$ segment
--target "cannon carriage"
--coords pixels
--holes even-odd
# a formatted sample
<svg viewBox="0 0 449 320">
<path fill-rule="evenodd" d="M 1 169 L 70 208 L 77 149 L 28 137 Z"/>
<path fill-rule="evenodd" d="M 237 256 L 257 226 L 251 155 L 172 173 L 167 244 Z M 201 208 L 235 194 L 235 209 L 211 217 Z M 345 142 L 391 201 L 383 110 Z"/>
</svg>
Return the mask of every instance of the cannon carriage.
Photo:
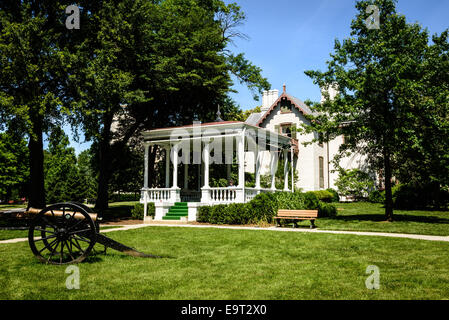
<svg viewBox="0 0 449 320">
<path fill-rule="evenodd" d="M 100 233 L 99 223 L 102 219 L 98 214 L 94 213 L 86 206 L 82 204 L 73 202 L 68 202 L 51 205 L 43 209 L 27 208 L 27 214 L 34 216 L 30 224 L 28 234 L 28 239 L 29 245 L 33 253 L 41 262 L 49 264 L 61 265 L 79 263 L 87 258 L 97 243 L 102 244 L 105 248 L 110 248 L 135 257 L 160 258 L 157 256 L 143 253 L 120 243 Z"/>
</svg>

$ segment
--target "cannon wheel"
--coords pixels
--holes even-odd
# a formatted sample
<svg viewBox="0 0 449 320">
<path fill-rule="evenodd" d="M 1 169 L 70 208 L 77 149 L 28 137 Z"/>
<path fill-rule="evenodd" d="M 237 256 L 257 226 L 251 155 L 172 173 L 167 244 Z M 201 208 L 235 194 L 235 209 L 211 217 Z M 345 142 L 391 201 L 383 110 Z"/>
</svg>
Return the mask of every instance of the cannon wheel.
<svg viewBox="0 0 449 320">
<path fill-rule="evenodd" d="M 30 247 L 34 255 L 42 262 L 49 264 L 63 265 L 82 262 L 89 254 L 93 248 L 96 242 L 97 226 L 87 212 L 83 207 L 73 203 L 60 203 L 44 208 L 32 221 L 29 229 L 28 238 Z"/>
</svg>

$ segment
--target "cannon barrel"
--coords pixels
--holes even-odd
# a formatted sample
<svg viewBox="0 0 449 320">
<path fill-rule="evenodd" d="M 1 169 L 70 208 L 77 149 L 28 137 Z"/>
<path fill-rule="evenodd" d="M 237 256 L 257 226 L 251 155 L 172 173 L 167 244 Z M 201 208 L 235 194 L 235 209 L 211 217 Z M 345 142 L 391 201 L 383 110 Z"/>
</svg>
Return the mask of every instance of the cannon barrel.
<svg viewBox="0 0 449 320">
<path fill-rule="evenodd" d="M 65 214 L 70 214 L 74 218 L 78 220 L 85 219 L 85 216 L 81 213 L 77 213 L 79 212 L 73 214 L 69 212 L 65 212 L 60 210 L 53 210 L 51 211 L 46 211 L 44 215 L 49 216 L 53 216 L 53 215 L 57 217 L 63 216 Z M 30 208 L 24 213 L 32 215 L 35 215 L 39 214 L 42 210 L 43 209 L 31 208 Z M 95 213 L 88 213 L 88 214 L 93 221 L 97 221 L 97 214 Z"/>
</svg>

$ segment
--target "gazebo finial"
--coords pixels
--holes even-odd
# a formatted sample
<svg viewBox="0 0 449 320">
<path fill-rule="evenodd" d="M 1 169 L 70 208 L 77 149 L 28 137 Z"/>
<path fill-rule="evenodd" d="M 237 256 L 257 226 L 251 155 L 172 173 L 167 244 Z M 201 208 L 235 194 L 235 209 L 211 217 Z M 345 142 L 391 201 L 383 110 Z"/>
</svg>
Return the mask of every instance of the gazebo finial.
<svg viewBox="0 0 449 320">
<path fill-rule="evenodd" d="M 283 87 L 283 93 L 286 93 L 286 85 L 284 82 Z"/>
<path fill-rule="evenodd" d="M 216 118 L 215 122 L 222 122 L 225 120 L 221 119 L 220 105 L 218 104 L 217 114 L 217 118 Z"/>
</svg>

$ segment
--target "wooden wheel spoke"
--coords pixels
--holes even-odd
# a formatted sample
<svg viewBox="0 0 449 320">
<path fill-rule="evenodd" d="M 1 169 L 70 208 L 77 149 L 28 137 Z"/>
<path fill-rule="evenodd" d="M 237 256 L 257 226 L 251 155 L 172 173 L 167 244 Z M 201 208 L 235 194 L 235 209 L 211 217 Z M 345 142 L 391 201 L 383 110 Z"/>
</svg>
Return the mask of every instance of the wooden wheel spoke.
<svg viewBox="0 0 449 320">
<path fill-rule="evenodd" d="M 56 245 L 51 252 L 49 257 L 48 258 L 47 263 L 50 262 L 51 257 L 53 256 L 56 250 L 59 245 L 60 242 L 59 239 Z"/>
<path fill-rule="evenodd" d="M 48 230 L 48 229 L 35 228 L 34 230 L 36 231 L 47 232 L 52 234 L 56 234 L 56 232 Z"/>
<path fill-rule="evenodd" d="M 36 243 L 38 241 L 42 241 L 58 237 L 56 235 L 52 235 L 47 237 L 42 237 L 38 239 L 35 239 Z"/>
<path fill-rule="evenodd" d="M 86 232 L 91 231 L 90 227 L 89 229 L 85 229 L 73 231 L 68 233 L 69 235 L 73 235 L 78 233 L 82 233 Z"/>
<path fill-rule="evenodd" d="M 87 240 L 86 239 L 81 237 L 81 236 L 75 234 L 74 236 L 73 234 L 74 238 L 75 239 L 80 240 L 82 241 L 90 244 L 91 241 Z"/>
<path fill-rule="evenodd" d="M 64 241 L 64 243 L 65 243 L 68 250 L 69 254 L 73 261 L 74 259 L 75 261 L 74 255 L 73 257 L 73 253 L 70 247 L 67 242 L 68 241 Z"/>
<path fill-rule="evenodd" d="M 61 241 L 60 257 L 60 263 L 62 263 L 63 259 L 63 255 L 64 241 Z"/>
<path fill-rule="evenodd" d="M 81 248 L 81 246 L 77 240 L 78 239 L 73 238 L 73 239 L 76 243 L 76 244 L 72 242 L 72 238 L 69 239 L 72 244 L 76 247 L 84 254 L 85 251 Z"/>
<path fill-rule="evenodd" d="M 50 252 L 50 248 L 52 248 L 53 244 L 59 240 L 57 239 L 53 240 L 50 244 L 49 242 L 48 247 L 46 244 L 39 252 L 40 255 L 45 249 L 48 249 Z"/>
<path fill-rule="evenodd" d="M 84 219 L 81 219 L 81 220 L 77 222 L 77 223 L 67 229 L 70 231 L 72 230 L 82 223 L 85 222 Z"/>
</svg>

